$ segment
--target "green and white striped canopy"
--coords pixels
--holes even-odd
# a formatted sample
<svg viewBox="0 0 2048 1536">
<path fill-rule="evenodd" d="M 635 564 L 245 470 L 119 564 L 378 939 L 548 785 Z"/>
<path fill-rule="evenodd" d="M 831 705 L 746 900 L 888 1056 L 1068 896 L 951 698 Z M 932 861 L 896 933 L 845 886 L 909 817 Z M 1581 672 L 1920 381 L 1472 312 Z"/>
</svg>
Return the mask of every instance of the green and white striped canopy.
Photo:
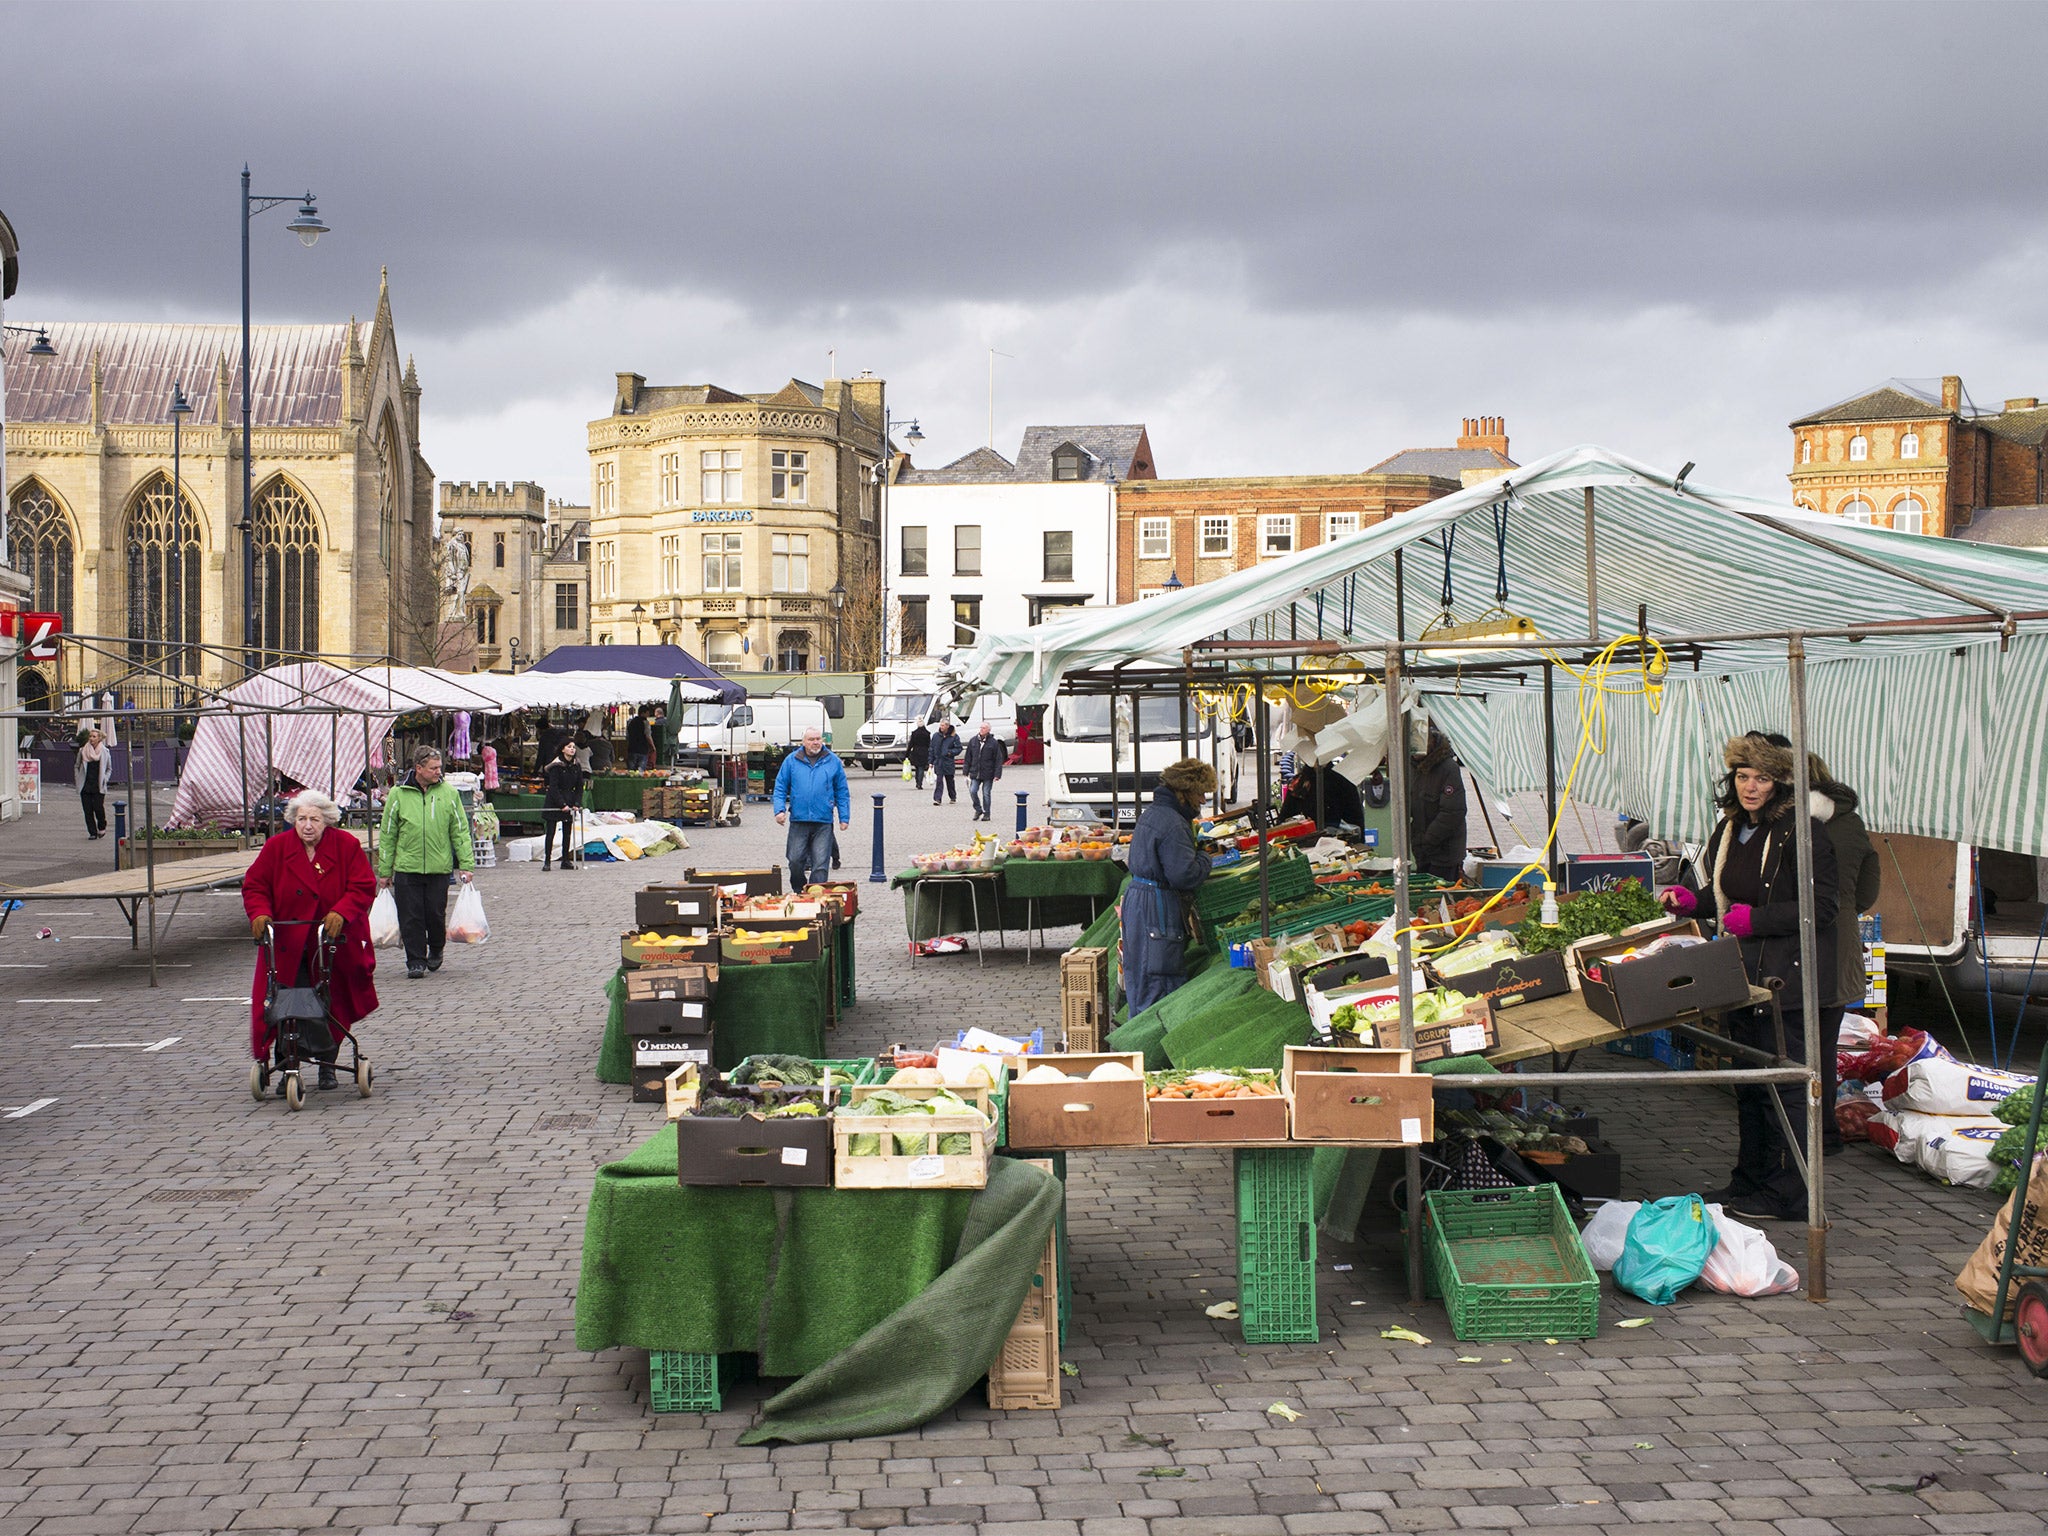
<svg viewBox="0 0 2048 1536">
<path fill-rule="evenodd" d="M 1604 754 L 1586 753 L 1575 789 L 1577 799 L 1639 814 L 1665 835 L 1704 835 L 1724 739 L 1745 729 L 1790 730 L 1786 642 L 1768 637 L 1900 620 L 1974 620 L 1978 628 L 1807 639 L 1810 741 L 1840 779 L 1858 788 L 1871 827 L 2048 854 L 2048 554 L 1863 528 L 1748 496 L 1699 488 L 1599 448 L 1582 446 L 1340 539 L 1210 582 L 1119 608 L 1072 609 L 1031 629 L 985 636 L 962 669 L 973 683 L 1032 703 L 1050 697 L 1068 672 L 1143 661 L 1178 666 L 1184 647 L 1215 639 L 1342 642 L 1370 666 L 1396 634 L 1395 553 L 1402 550 L 1406 634 L 1415 637 L 1438 611 L 1448 542 L 1453 615 L 1470 620 L 1494 606 L 1500 547 L 1505 551 L 1509 608 L 1574 656 L 1586 640 L 1634 633 L 1641 605 L 1653 638 L 1707 641 L 1699 666 L 1675 666 L 1656 714 L 1640 696 L 1609 695 Z M 1477 778 L 1499 792 L 1540 789 L 1545 781 L 1541 688 L 1512 678 L 1429 681 L 1427 704 Z M 1556 688 L 1560 779 L 1580 740 L 1579 688 L 1560 671 Z M 1598 636 L 1588 636 L 1586 492 L 1593 492 Z"/>
</svg>

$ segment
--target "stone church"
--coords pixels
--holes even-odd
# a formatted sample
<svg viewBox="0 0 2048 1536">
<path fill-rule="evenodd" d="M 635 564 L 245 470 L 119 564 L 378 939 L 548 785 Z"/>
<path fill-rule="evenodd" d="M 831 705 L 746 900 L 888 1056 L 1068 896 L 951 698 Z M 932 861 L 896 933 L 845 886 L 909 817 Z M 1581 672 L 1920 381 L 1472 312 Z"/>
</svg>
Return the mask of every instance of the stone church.
<svg viewBox="0 0 2048 1536">
<path fill-rule="evenodd" d="M 147 703 L 166 674 L 212 686 L 246 671 L 245 616 L 253 608 L 258 663 L 316 655 L 345 664 L 430 655 L 437 620 L 432 548 L 433 476 L 418 447 L 421 386 L 395 340 L 386 279 L 370 323 L 255 326 L 252 337 L 253 595 L 244 592 L 238 325 L 84 322 L 46 326 L 56 357 L 30 358 L 31 336 L 7 334 L 7 561 L 31 580 L 34 609 L 62 613 L 69 640 L 59 661 L 22 672 L 23 706 L 58 690 L 114 686 Z M 178 500 L 173 503 L 173 386 L 191 405 L 179 431 Z"/>
</svg>

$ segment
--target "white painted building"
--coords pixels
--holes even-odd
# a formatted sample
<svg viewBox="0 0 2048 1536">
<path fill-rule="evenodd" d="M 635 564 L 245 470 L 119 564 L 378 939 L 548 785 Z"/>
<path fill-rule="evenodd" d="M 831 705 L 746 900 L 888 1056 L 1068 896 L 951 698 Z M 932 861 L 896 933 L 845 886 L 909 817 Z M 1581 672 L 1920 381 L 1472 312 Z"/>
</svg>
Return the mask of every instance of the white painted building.
<svg viewBox="0 0 2048 1536">
<path fill-rule="evenodd" d="M 934 654 L 973 643 L 982 631 L 1009 631 L 1032 626 L 1056 608 L 1114 603 L 1116 485 L 1123 480 L 1157 478 L 1144 425 L 1027 427 L 1015 463 L 986 447 L 935 470 L 916 469 L 907 458 L 898 459 L 886 506 L 888 651 L 892 655 Z"/>
</svg>

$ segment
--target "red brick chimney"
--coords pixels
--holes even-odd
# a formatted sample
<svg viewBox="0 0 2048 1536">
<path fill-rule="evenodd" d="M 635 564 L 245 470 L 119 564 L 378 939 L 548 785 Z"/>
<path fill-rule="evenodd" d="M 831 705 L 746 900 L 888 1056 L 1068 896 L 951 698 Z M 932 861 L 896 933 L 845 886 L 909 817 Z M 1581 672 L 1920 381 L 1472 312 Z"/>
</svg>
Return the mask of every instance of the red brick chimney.
<svg viewBox="0 0 2048 1536">
<path fill-rule="evenodd" d="M 1496 416 L 1485 416 L 1477 418 L 1464 418 L 1463 429 L 1456 446 L 1462 450 L 1494 450 L 1504 458 L 1509 454 L 1509 442 L 1504 423 L 1504 418 Z"/>
</svg>

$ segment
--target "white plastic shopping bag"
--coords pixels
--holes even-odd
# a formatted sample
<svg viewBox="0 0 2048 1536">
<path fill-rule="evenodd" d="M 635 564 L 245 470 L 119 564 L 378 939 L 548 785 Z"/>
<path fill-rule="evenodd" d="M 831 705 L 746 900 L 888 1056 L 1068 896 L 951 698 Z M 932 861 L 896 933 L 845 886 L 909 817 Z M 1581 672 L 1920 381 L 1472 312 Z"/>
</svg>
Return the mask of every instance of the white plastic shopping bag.
<svg viewBox="0 0 2048 1536">
<path fill-rule="evenodd" d="M 1760 1297 L 1796 1291 L 1801 1283 L 1797 1272 L 1783 1261 L 1764 1232 L 1726 1216 L 1720 1206 L 1711 1206 L 1719 1238 L 1701 1273 L 1699 1283 L 1707 1289 L 1747 1297 Z"/>
<path fill-rule="evenodd" d="M 453 942 L 468 944 L 480 944 L 488 941 L 489 929 L 480 893 L 474 884 L 466 884 L 458 897 L 447 926 L 447 939 Z"/>
<path fill-rule="evenodd" d="M 389 947 L 400 940 L 400 926 L 393 891 L 387 887 L 379 891 L 368 914 L 368 924 L 371 940 L 374 947 Z"/>
<path fill-rule="evenodd" d="M 1580 1234 L 1590 1261 L 1596 1270 L 1608 1271 L 1612 1269 L 1622 1250 L 1629 1223 L 1640 1208 L 1640 1202 L 1609 1200 L 1597 1209 Z"/>
</svg>

